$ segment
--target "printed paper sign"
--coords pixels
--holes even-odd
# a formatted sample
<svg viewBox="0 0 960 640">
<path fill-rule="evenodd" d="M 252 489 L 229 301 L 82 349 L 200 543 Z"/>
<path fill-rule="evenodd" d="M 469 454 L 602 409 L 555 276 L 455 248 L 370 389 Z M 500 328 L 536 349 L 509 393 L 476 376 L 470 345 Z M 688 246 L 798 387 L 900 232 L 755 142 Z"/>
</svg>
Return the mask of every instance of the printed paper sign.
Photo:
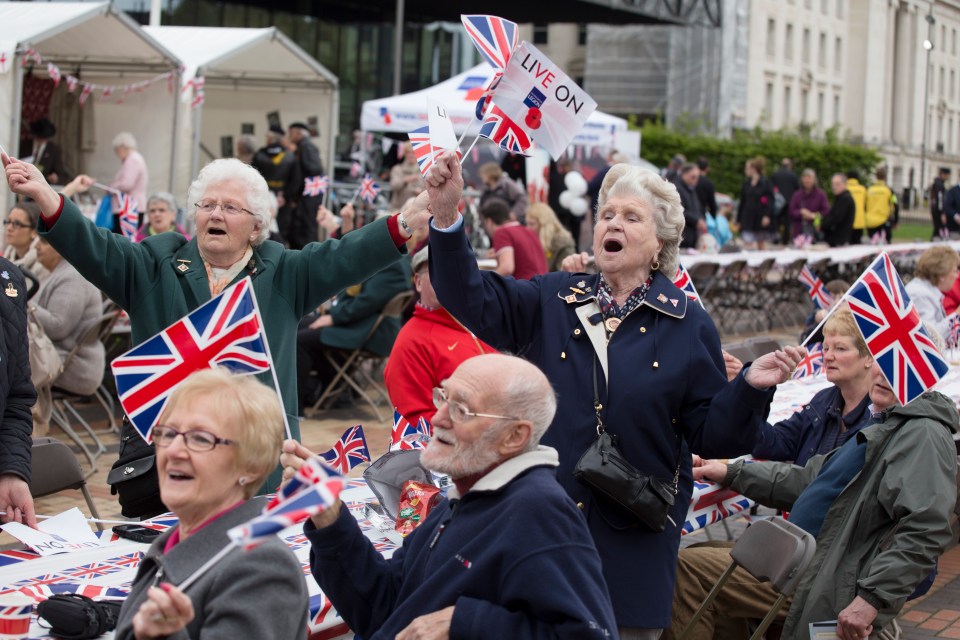
<svg viewBox="0 0 960 640">
<path fill-rule="evenodd" d="M 0 528 L 30 547 L 42 556 L 82 551 L 100 547 L 101 542 L 89 527 L 81 511 L 76 507 L 39 523 L 39 531 L 18 523 L 4 523 Z"/>
<path fill-rule="evenodd" d="M 557 160 L 597 107 L 597 103 L 556 65 L 530 43 L 523 41 L 513 54 L 493 98 L 494 104 L 511 119 L 526 129 L 532 139 L 549 152 Z"/>
<path fill-rule="evenodd" d="M 448 116 L 446 108 L 438 101 L 432 98 L 427 98 L 428 114 L 428 122 L 431 145 L 435 148 L 453 150 L 457 149 L 457 139 L 452 122 Z"/>
</svg>

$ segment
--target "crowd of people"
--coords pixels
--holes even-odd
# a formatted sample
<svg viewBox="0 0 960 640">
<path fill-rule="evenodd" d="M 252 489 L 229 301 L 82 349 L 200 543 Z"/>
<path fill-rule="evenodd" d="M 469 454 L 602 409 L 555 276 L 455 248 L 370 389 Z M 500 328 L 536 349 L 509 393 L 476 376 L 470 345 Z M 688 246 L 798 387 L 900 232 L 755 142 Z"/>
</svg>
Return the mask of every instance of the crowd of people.
<svg viewBox="0 0 960 640">
<path fill-rule="evenodd" d="M 345 353 L 360 349 L 386 360 L 383 378 L 392 404 L 412 423 L 423 417 L 433 431 L 420 463 L 451 478 L 452 488 L 389 561 L 382 558 L 341 503 L 305 522 L 313 576 L 350 628 L 367 640 L 462 637 L 655 639 L 678 633 L 727 563 L 717 546 L 678 550 L 695 479 L 711 479 L 782 511 L 819 541 L 816 564 L 784 614 L 784 638 L 805 638 L 809 621 L 837 619 L 840 638 L 861 640 L 889 623 L 921 582 L 928 578 L 950 538 L 949 516 L 957 493 L 952 434 L 960 420 L 953 402 L 934 391 L 900 407 L 848 309 L 839 303 L 822 328 L 824 371 L 832 386 L 814 395 L 793 416 L 773 425 L 765 419 L 778 385 L 788 381 L 807 351 L 790 345 L 743 364 L 724 352 L 713 319 L 672 282 L 682 248 L 715 249 L 734 240 L 759 249 L 805 237 L 839 246 L 890 233 L 897 209 L 881 167 L 868 187 L 854 175 L 833 175 L 831 204 L 810 168 L 796 176 L 788 159 L 768 178 L 764 158 L 749 159 L 735 214 L 719 205 L 708 162 L 675 157 L 663 175 L 629 164 L 616 154 L 588 189 L 597 202 L 589 218 L 592 266 L 564 212 L 536 201 L 499 164 L 482 165 L 477 228 L 463 215 L 464 181 L 456 153 L 442 152 L 424 178 L 409 145 L 390 171 L 391 211 L 367 221 L 348 203 L 335 213 L 303 188 L 305 180 L 325 174 L 308 126 L 270 127 L 264 148 L 245 138 L 237 158 L 211 161 L 191 183 L 182 208 L 172 193 L 146 194 L 147 168 L 130 133 L 113 140 L 122 167 L 111 185 L 147 203 L 135 242 L 84 217 L 70 196 L 90 189 L 94 179 L 3 156 L 7 184 L 21 199 L 7 215 L 1 316 L 16 328 L 2 345 L 0 455 L 0 520 L 35 524 L 28 486 L 33 385 L 29 380 L 26 315 L 33 314 L 62 353 L 74 353 L 57 384 L 74 393 L 91 393 L 105 366 L 102 344 L 77 345 L 81 330 L 101 315 L 104 295 L 130 315 L 132 345 L 138 345 L 246 276 L 257 296 L 275 372 L 245 378 L 218 369 L 193 373 L 174 390 L 146 444 L 125 419 L 119 460 L 151 460 L 135 496 L 116 485 L 124 515 L 144 518 L 170 509 L 180 520 L 146 552 L 118 621 L 117 638 L 195 637 L 212 628 L 221 636 L 304 637 L 308 597 L 299 565 L 279 540 L 224 559 L 187 593 L 176 586 L 222 546 L 228 529 L 260 513 L 264 499 L 314 455 L 300 443 L 300 418 L 327 388 Z M 950 299 L 960 303 L 957 251 L 938 245 L 922 255 L 908 290 L 930 329 L 946 334 Z M 605 434 L 627 472 L 647 477 L 651 514 L 584 481 L 583 461 Z M 745 579 L 724 595 L 729 617 L 760 617 L 773 592 Z M 413 294 L 407 321 L 382 315 L 389 302 Z M 30 303 L 18 265 L 42 283 Z M 705 616 L 694 635 L 713 638 L 716 616 Z M 478 254 L 469 239 L 483 230 L 490 251 Z M 772 462 L 750 464 L 717 462 L 747 454 Z M 266 604 L 275 615 L 256 614 Z"/>
</svg>

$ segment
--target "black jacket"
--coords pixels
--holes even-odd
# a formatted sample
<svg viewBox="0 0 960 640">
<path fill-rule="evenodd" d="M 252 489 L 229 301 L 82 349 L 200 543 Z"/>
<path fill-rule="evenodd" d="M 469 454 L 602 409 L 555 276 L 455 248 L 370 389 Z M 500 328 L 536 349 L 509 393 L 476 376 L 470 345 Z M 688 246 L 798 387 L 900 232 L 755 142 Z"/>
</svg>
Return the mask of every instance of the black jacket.
<svg viewBox="0 0 960 640">
<path fill-rule="evenodd" d="M 743 231 L 772 231 L 774 214 L 773 208 L 774 200 L 773 186 L 766 177 L 761 176 L 755 186 L 750 179 L 745 180 L 742 187 L 740 203 L 738 213 L 738 220 Z M 767 225 L 763 227 L 762 220 L 766 216 L 769 220 Z"/>
<path fill-rule="evenodd" d="M 679 174 L 674 181 L 674 183 L 680 196 L 685 222 L 680 246 L 684 248 L 692 248 L 696 247 L 697 239 L 697 225 L 700 220 L 705 220 L 702 203 L 695 188 L 691 188 L 685 183 Z"/>
<path fill-rule="evenodd" d="M 716 197 L 715 187 L 711 179 L 705 175 L 700 176 L 696 189 L 697 194 L 703 206 L 706 213 L 716 216 L 718 211 L 718 207 Z"/>
<path fill-rule="evenodd" d="M 792 197 L 795 192 L 800 189 L 800 183 L 795 173 L 789 169 L 781 168 L 771 176 L 771 180 L 774 186 L 784 198 L 784 203 L 783 211 L 774 212 L 778 215 L 784 213 L 788 207 Z"/>
<path fill-rule="evenodd" d="M 252 164 L 263 176 L 266 180 L 270 190 L 275 193 L 282 193 L 287 201 L 291 201 L 303 191 L 303 183 L 294 183 L 297 162 L 294 154 L 289 152 L 281 144 L 274 144 L 263 147 L 253 155 Z"/>
<path fill-rule="evenodd" d="M 826 242 L 832 247 L 848 245 L 853 226 L 856 206 L 852 196 L 849 191 L 845 190 L 835 198 L 834 202 L 826 215 L 822 218 L 821 227 Z"/>
<path fill-rule="evenodd" d="M 26 305 L 27 289 L 24 278 L 19 269 L 8 260 L 0 258 L 0 287 L 5 295 L 0 295 L 0 412 L 2 416 L 0 423 L 0 474 L 14 474 L 29 482 L 31 475 L 32 420 L 31 409 L 36 399 L 36 392 L 31 379 L 27 331 Z"/>
</svg>

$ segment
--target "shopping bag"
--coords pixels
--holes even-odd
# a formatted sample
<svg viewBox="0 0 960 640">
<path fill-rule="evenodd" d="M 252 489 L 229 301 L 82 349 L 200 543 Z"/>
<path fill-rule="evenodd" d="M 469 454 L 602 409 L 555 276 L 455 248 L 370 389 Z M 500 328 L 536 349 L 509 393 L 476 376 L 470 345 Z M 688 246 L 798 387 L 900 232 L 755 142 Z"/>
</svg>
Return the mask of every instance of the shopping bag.
<svg viewBox="0 0 960 640">
<path fill-rule="evenodd" d="M 103 227 L 113 231 L 113 217 L 111 204 L 112 200 L 110 195 L 106 194 L 101 200 L 99 204 L 95 219 L 95 224 L 99 227 Z"/>
</svg>

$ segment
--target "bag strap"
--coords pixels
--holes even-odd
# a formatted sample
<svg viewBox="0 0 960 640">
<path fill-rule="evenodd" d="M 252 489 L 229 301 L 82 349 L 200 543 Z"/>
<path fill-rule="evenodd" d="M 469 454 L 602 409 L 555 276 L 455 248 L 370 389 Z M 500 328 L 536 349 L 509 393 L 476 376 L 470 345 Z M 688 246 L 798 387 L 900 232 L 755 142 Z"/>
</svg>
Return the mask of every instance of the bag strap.
<svg viewBox="0 0 960 640">
<path fill-rule="evenodd" d="M 598 436 L 607 431 L 602 419 L 601 413 L 604 409 L 603 405 L 600 401 L 599 395 L 597 371 L 597 359 L 594 355 L 592 368 L 594 399 L 594 410 L 597 424 L 596 428 Z M 671 489 L 674 496 L 678 495 L 679 474 L 682 452 L 682 436 L 678 436 L 678 441 L 675 468 Z"/>
</svg>

